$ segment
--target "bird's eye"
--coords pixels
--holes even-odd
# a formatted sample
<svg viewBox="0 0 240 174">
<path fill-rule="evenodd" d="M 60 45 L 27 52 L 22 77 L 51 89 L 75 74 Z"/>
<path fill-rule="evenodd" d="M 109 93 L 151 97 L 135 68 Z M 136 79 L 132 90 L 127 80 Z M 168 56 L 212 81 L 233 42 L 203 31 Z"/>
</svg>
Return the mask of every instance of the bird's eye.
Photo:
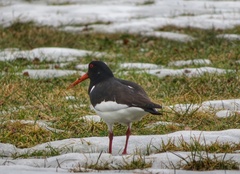
<svg viewBox="0 0 240 174">
<path fill-rule="evenodd" d="M 95 65 L 91 64 L 90 63 L 89 68 L 93 68 L 94 66 Z"/>
</svg>

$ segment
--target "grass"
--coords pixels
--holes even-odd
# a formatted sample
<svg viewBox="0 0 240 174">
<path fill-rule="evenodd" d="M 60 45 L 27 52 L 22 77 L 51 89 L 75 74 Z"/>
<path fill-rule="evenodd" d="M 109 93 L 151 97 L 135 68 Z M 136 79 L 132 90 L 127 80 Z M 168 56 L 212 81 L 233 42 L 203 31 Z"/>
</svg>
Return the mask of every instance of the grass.
<svg viewBox="0 0 240 174">
<path fill-rule="evenodd" d="M 215 142 L 212 142 L 208 144 L 206 143 L 206 139 L 203 137 L 191 137 L 191 138 L 190 142 L 186 142 L 183 138 L 184 137 L 179 137 L 179 139 L 169 139 L 168 142 L 162 142 L 160 146 L 161 147 L 155 147 L 156 151 L 156 153 L 159 153 L 171 151 L 177 151 L 196 152 L 202 152 L 204 151 L 208 153 L 233 153 L 238 150 L 239 150 L 240 146 L 239 144 L 231 143 L 221 143 L 216 140 Z"/>
<path fill-rule="evenodd" d="M 155 1 L 153 0 L 147 0 L 141 3 L 137 3 L 136 5 L 151 5 L 155 3 Z"/>
<path fill-rule="evenodd" d="M 218 141 L 207 144 L 205 139 L 203 136 L 203 140 L 200 138 L 192 137 L 190 142 L 186 143 L 184 139 L 180 137 L 177 141 L 171 140 L 165 143 L 163 141 L 160 148 L 155 147 L 160 153 L 164 151 L 164 152 L 168 151 L 174 155 L 175 155 L 182 160 L 176 165 L 169 161 L 169 164 L 163 164 L 168 168 L 190 170 L 200 171 L 215 170 L 239 170 L 239 163 L 232 158 L 227 157 L 227 153 L 232 153 L 239 149 L 239 144 L 227 143 L 219 143 Z M 185 156 L 179 154 L 178 151 L 185 151 L 190 153 L 185 158 Z M 221 153 L 218 152 L 221 148 Z"/>
<path fill-rule="evenodd" d="M 60 31 L 50 27 L 42 27 L 36 26 L 31 22 L 23 24 L 17 22 L 7 28 L 0 28 L 0 49 L 3 50 L 7 48 L 18 48 L 21 50 L 29 50 L 40 47 L 64 47 L 106 52 L 113 55 L 122 54 L 118 58 L 110 57 L 104 57 L 100 59 L 109 63 L 111 67 L 119 78 L 130 80 L 134 81 L 143 86 L 153 101 L 165 105 L 173 105 L 179 103 L 200 103 L 207 100 L 240 98 L 239 65 L 235 61 L 240 59 L 240 41 L 230 41 L 223 39 L 216 38 L 217 34 L 228 33 L 240 34 L 240 27 L 236 27 L 228 30 L 202 30 L 191 28 L 179 28 L 172 26 L 168 26 L 158 29 L 162 31 L 176 31 L 182 33 L 188 34 L 196 38 L 193 42 L 181 43 L 165 39 L 118 33 L 114 34 L 92 33 L 94 34 L 77 34 Z M 31 147 L 41 143 L 68 138 L 79 137 L 106 136 L 108 132 L 106 124 L 102 122 L 98 123 L 90 123 L 80 119 L 82 115 L 95 114 L 88 108 L 89 100 L 87 93 L 88 82 L 83 83 L 74 89 L 67 91 L 66 87 L 79 76 L 75 75 L 65 77 L 49 79 L 41 79 L 35 80 L 19 74 L 22 70 L 32 66 L 38 68 L 42 68 L 54 62 L 48 62 L 30 61 L 22 58 L 12 61 L 0 62 L 0 82 L 2 86 L 0 90 L 0 142 L 13 144 L 19 147 Z M 186 126 L 195 130 L 209 130 L 240 129 L 240 115 L 238 114 L 229 118 L 216 118 L 213 113 L 194 112 L 181 114 L 177 113 L 172 110 L 165 110 L 162 117 L 148 115 L 140 121 L 133 124 L 132 135 L 165 134 L 184 129 Z M 236 72 L 219 75 L 204 74 L 204 76 L 191 78 L 185 77 L 168 77 L 161 79 L 144 73 L 138 74 L 133 72 L 128 75 L 124 75 L 124 71 L 118 68 L 118 63 L 127 62 L 145 62 L 166 65 L 171 61 L 180 60 L 197 59 L 200 58 L 207 58 L 211 60 L 213 64 L 211 66 L 219 68 L 232 69 Z M 10 120 L 42 120 L 52 123 L 52 127 L 65 130 L 66 132 L 60 133 L 48 131 L 36 125 L 25 125 L 20 122 L 10 123 L 6 123 Z M 185 126 L 168 125 L 162 126 L 157 126 L 150 129 L 144 126 L 157 121 L 168 121 L 178 123 Z M 96 58 L 88 56 L 70 64 L 65 68 L 74 69 L 75 64 L 84 63 L 88 63 Z M 115 127 L 115 135 L 124 135 L 126 130 L 125 126 L 118 124 Z M 229 152 L 223 149 L 223 145 L 215 144 L 212 148 L 216 148 L 216 152 L 221 153 Z M 75 109 L 68 106 L 86 104 L 87 106 L 80 109 Z M 66 95 L 76 96 L 76 100 L 65 100 Z M 169 150 L 178 148 L 170 145 L 165 148 Z M 187 67 L 198 67 L 198 65 L 191 65 Z M 239 150 L 239 144 L 235 147 Z"/>
<path fill-rule="evenodd" d="M 131 158 L 130 156 L 130 160 L 128 159 L 129 157 L 124 158 L 124 156 L 121 158 L 123 159 L 117 162 L 113 160 L 114 161 L 107 161 L 101 158 L 102 157 L 102 153 L 100 153 L 96 161 L 96 162 L 91 161 L 91 162 L 86 161 L 85 164 L 80 164 L 80 163 L 76 166 L 70 169 L 69 171 L 72 172 L 76 173 L 79 172 L 86 172 L 104 170 L 118 170 L 122 171 L 126 170 L 143 169 L 148 168 L 152 166 L 152 161 L 145 159 L 145 157 L 140 155 L 135 155 Z"/>
<path fill-rule="evenodd" d="M 224 159 L 226 158 L 226 152 L 225 154 L 221 156 L 217 156 L 216 154 L 212 155 L 208 154 L 208 151 L 206 154 L 205 152 L 193 151 L 191 154 L 186 157 L 185 158 L 178 154 L 173 152 L 173 154 L 174 154 L 179 157 L 183 161 L 177 166 L 172 167 L 174 168 L 178 168 L 179 169 L 200 171 L 219 170 L 239 170 L 239 163 L 232 159 L 233 158 L 228 159 Z"/>
</svg>

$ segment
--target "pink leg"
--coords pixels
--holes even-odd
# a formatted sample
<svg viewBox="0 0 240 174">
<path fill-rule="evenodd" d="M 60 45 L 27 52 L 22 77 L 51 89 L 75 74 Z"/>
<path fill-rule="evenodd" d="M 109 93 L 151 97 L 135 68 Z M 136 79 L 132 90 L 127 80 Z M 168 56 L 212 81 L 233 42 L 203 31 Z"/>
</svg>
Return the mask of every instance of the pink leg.
<svg viewBox="0 0 240 174">
<path fill-rule="evenodd" d="M 112 151 L 112 144 L 113 136 L 113 132 L 109 131 L 109 152 L 111 155 Z"/>
<path fill-rule="evenodd" d="M 128 125 L 128 128 L 126 132 L 126 141 L 123 153 L 121 154 L 126 155 L 127 153 L 127 149 L 129 137 L 131 134 L 131 125 Z"/>
</svg>

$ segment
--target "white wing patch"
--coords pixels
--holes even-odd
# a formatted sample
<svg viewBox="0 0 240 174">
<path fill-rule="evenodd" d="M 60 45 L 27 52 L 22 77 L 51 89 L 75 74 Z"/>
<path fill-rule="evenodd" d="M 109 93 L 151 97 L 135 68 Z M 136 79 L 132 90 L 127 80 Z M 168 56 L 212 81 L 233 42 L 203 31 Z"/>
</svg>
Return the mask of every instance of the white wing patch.
<svg viewBox="0 0 240 174">
<path fill-rule="evenodd" d="M 92 92 L 95 87 L 96 86 L 93 86 L 90 91 L 90 94 Z"/>
<path fill-rule="evenodd" d="M 127 87 L 133 89 L 133 87 L 131 86 L 129 86 Z"/>
<path fill-rule="evenodd" d="M 97 111 L 106 112 L 113 111 L 117 111 L 123 109 L 129 108 L 129 106 L 124 104 L 119 104 L 113 101 L 105 101 L 101 102 L 102 103 L 96 105 L 95 108 Z"/>
</svg>

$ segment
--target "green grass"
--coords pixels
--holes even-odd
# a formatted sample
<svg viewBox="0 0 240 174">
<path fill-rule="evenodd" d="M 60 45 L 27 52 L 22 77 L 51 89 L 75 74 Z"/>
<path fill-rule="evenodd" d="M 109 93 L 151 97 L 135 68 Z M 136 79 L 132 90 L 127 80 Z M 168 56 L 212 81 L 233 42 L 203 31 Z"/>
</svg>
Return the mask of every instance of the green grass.
<svg viewBox="0 0 240 174">
<path fill-rule="evenodd" d="M 136 5 L 151 5 L 155 3 L 155 1 L 153 0 L 147 0 L 141 3 L 137 3 Z"/>
<path fill-rule="evenodd" d="M 100 153 L 96 162 L 94 163 L 88 163 L 86 160 L 86 163 L 81 165 L 80 163 L 76 166 L 70 169 L 69 171 L 72 172 L 76 173 L 83 172 L 89 172 L 95 170 L 99 171 L 100 170 L 117 170 L 122 171 L 127 170 L 142 169 L 151 167 L 152 163 L 151 161 L 147 160 L 146 160 L 144 156 L 134 155 L 131 161 L 130 161 L 126 158 L 122 157 L 122 162 L 118 163 L 111 161 L 102 160 L 101 157 L 102 153 Z"/>
<path fill-rule="evenodd" d="M 225 159 L 227 154 L 226 152 L 224 155 L 218 156 L 215 154 L 211 156 L 207 151 L 207 153 L 199 151 L 191 151 L 191 154 L 186 157 L 185 158 L 178 154 L 174 152 L 172 153 L 175 155 L 179 157 L 182 161 L 176 166 L 171 166 L 170 168 L 187 170 L 196 171 L 202 171 L 221 170 L 239 170 L 239 163 L 232 159 L 233 158 L 228 159 Z M 168 166 L 167 166 L 168 168 L 170 167 Z"/>
<path fill-rule="evenodd" d="M 105 34 L 101 33 L 89 34 L 77 34 L 60 31 L 53 28 L 34 26 L 34 23 L 30 22 L 25 24 L 20 23 L 16 23 L 7 28 L 0 28 L 0 49 L 13 48 L 18 48 L 21 50 L 29 50 L 40 47 L 64 47 L 106 52 L 113 55 L 122 54 L 118 57 L 103 57 L 101 60 L 111 63 L 110 66 L 117 74 L 119 78 L 134 81 L 143 86 L 153 101 L 165 105 L 173 105 L 179 103 L 200 103 L 207 100 L 240 98 L 239 64 L 234 63 L 240 59 L 240 41 L 230 41 L 223 39 L 216 38 L 216 34 L 229 33 L 240 34 L 240 27 L 233 28 L 225 31 L 221 30 L 202 30 L 191 28 L 179 28 L 172 26 L 168 26 L 158 29 L 162 31 L 176 31 L 180 33 L 188 34 L 196 38 L 193 42 L 181 43 L 165 39 L 118 33 L 114 34 Z M 90 102 L 87 94 L 87 90 L 89 82 L 85 82 L 71 90 L 66 90 L 67 86 L 79 76 L 75 75 L 66 77 L 38 80 L 30 79 L 25 76 L 16 74 L 20 73 L 29 66 L 33 66 L 37 68 L 44 68 L 49 62 L 29 61 L 23 58 L 13 61 L 0 62 L 0 82 L 1 86 L 0 93 L 0 142 L 13 144 L 19 147 L 31 147 L 40 143 L 68 138 L 78 137 L 107 136 L 107 127 L 104 122 L 96 123 L 90 123 L 80 119 L 82 115 L 95 114 L 87 107 Z M 188 128 L 195 130 L 209 130 L 240 129 L 240 114 L 225 119 L 216 118 L 214 113 L 193 112 L 191 113 L 180 114 L 173 111 L 163 109 L 163 116 L 156 116 L 148 115 L 140 121 L 133 124 L 132 135 L 165 134 Z M 207 58 L 211 60 L 213 64 L 211 66 L 218 68 L 232 69 L 236 72 L 219 75 L 215 75 L 205 74 L 204 76 L 191 78 L 185 77 L 168 77 L 161 79 L 144 73 L 138 74 L 133 72 L 128 75 L 123 74 L 124 70 L 119 69 L 117 65 L 124 62 L 142 62 L 153 63 L 161 65 L 166 65 L 171 61 L 179 60 L 198 59 L 200 58 Z M 66 130 L 66 132 L 62 133 L 47 131 L 36 125 L 24 125 L 19 122 L 12 123 L 6 122 L 9 120 L 24 120 L 43 120 L 51 123 L 54 128 Z M 157 121 L 168 121 L 182 124 L 183 126 L 168 125 L 155 127 L 150 129 L 144 126 Z M 74 69 L 75 64 L 84 63 L 88 63 L 96 58 L 88 56 L 72 63 L 67 66 L 68 69 Z M 126 130 L 125 126 L 117 124 L 114 130 L 115 135 L 124 135 Z M 217 152 L 226 152 L 222 146 L 216 145 L 214 146 Z M 73 101 L 64 99 L 68 95 L 74 95 L 78 100 Z M 75 109 L 68 106 L 73 105 L 79 105 L 86 104 L 86 107 Z M 199 67 L 196 64 L 187 67 Z M 15 112 L 10 112 L 11 108 L 15 108 Z M 239 150 L 239 144 L 238 144 L 235 150 Z M 169 150 L 177 148 L 170 146 Z"/>
<path fill-rule="evenodd" d="M 157 152 L 161 153 L 162 152 L 169 152 L 181 159 L 177 164 L 173 164 L 170 160 L 168 165 L 164 163 L 166 168 L 175 169 L 193 170 L 197 171 L 218 170 L 239 170 L 239 163 L 231 158 L 226 157 L 228 153 L 233 153 L 239 149 L 239 144 L 231 143 L 220 143 L 216 141 L 209 144 L 206 143 L 206 140 L 203 136 L 203 140 L 199 138 L 194 138 L 192 137 L 189 143 L 186 143 L 184 139 L 182 138 L 170 140 L 165 143 L 163 141 L 160 148 L 156 147 Z M 180 151 L 190 152 L 186 157 L 179 154 L 179 150 Z"/>
</svg>

